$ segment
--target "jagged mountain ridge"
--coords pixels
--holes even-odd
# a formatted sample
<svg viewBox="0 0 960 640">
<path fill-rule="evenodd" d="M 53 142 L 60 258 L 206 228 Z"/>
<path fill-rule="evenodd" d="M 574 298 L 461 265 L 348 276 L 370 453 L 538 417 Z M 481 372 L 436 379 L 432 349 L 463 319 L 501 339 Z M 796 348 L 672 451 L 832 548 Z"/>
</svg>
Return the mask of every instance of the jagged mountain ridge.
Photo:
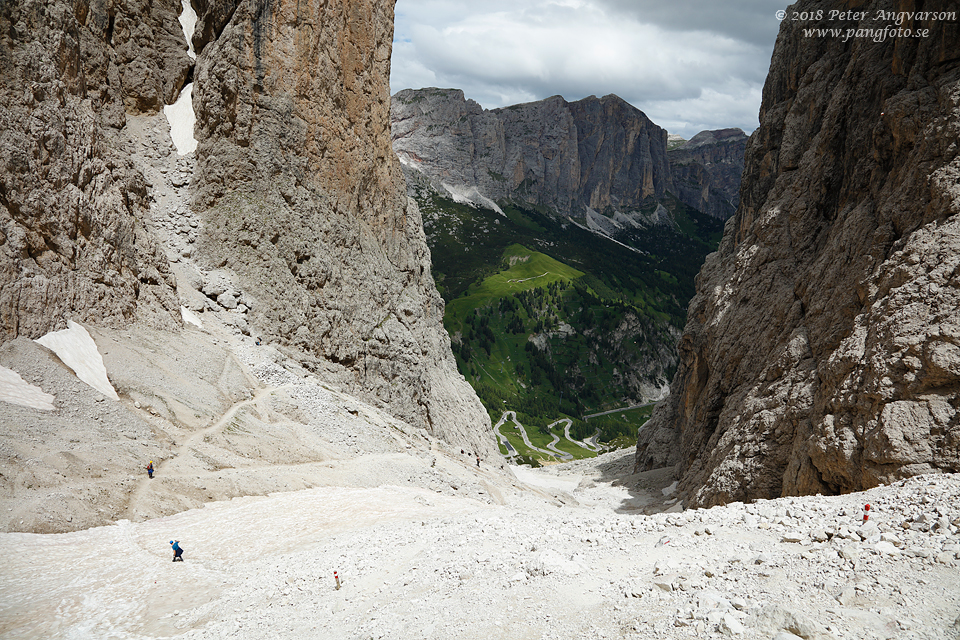
<svg viewBox="0 0 960 640">
<path fill-rule="evenodd" d="M 960 34 L 955 22 L 905 20 L 903 29 L 929 29 L 929 37 L 880 42 L 867 39 L 805 38 L 799 25 L 783 21 L 764 91 L 760 127 L 749 140 L 738 214 L 728 221 L 720 250 L 705 262 L 680 345 L 680 364 L 670 395 L 638 437 L 637 469 L 678 464 L 685 504 L 702 505 L 787 495 L 854 491 L 919 473 L 960 471 L 960 270 L 960 160 L 955 142 L 960 134 Z M 844 9 L 847 3 L 805 1 L 793 6 L 796 11 Z M 861 6 L 867 16 L 880 8 L 911 9 L 907 2 L 871 2 Z M 876 28 L 871 18 L 859 27 Z"/>
<path fill-rule="evenodd" d="M 415 169 L 429 178 L 439 192 L 485 207 L 497 202 L 515 202 L 528 207 L 542 207 L 558 216 L 575 218 L 596 232 L 617 237 L 623 232 L 672 222 L 662 206 L 671 191 L 685 204 L 716 217 L 728 217 L 735 207 L 746 134 L 737 129 L 701 133 L 678 150 L 667 152 L 667 133 L 639 110 L 614 95 L 569 102 L 558 96 L 535 102 L 487 110 L 456 89 L 402 90 L 393 96 L 391 110 L 393 146 L 408 172 Z"/>
</svg>

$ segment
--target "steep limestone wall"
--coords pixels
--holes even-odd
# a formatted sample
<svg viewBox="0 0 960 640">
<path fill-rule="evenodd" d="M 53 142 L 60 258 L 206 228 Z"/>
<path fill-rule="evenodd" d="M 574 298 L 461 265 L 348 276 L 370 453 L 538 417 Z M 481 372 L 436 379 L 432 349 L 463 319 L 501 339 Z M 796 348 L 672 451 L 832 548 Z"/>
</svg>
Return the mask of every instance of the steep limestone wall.
<svg viewBox="0 0 960 640">
<path fill-rule="evenodd" d="M 430 261 L 419 212 L 407 199 L 399 163 L 390 146 L 389 64 L 393 29 L 393 2 L 333 0 L 309 4 L 284 0 L 243 0 L 231 12 L 214 7 L 200 6 L 195 45 L 199 51 L 193 97 L 198 120 L 194 209 L 204 217 L 201 256 L 215 266 L 228 266 L 240 275 L 245 292 L 257 300 L 251 314 L 266 335 L 342 365 L 345 385 L 353 392 L 454 443 L 466 445 L 486 456 L 496 455 L 487 415 L 475 394 L 456 369 L 442 321 L 443 306 L 430 274 Z"/>
<path fill-rule="evenodd" d="M 804 38 L 801 28 L 819 25 L 784 21 L 763 94 L 761 126 L 749 142 L 739 210 L 728 222 L 721 247 L 703 266 L 680 348 L 681 363 L 670 396 L 638 438 L 637 469 L 645 469 L 677 463 L 682 476 L 680 489 L 688 504 L 707 505 L 761 497 L 856 490 L 917 473 L 960 470 L 960 184 L 960 24 L 956 20 L 906 20 L 901 28 L 931 30 L 926 38 Z M 855 8 L 869 17 L 848 27 L 875 28 L 893 24 L 875 20 L 877 10 L 917 11 L 920 2 L 833 2 L 805 0 L 791 7 L 799 12 Z M 957 2 L 945 2 L 936 8 L 959 11 Z"/>
<path fill-rule="evenodd" d="M 65 328 L 66 318 L 116 326 L 139 319 L 164 328 L 180 326 L 174 278 L 165 257 L 143 223 L 148 187 L 141 172 L 109 144 L 111 135 L 125 124 L 126 113 L 154 112 L 176 97 L 190 66 L 177 17 L 180 3 L 172 0 L 113 3 L 24 0 L 0 4 L 0 155 L 4 162 L 0 175 L 0 342 L 23 336 L 34 338 L 52 330 Z"/>
<path fill-rule="evenodd" d="M 666 132 L 618 96 L 592 97 L 571 103 L 558 96 L 535 102 L 485 111 L 475 101 L 465 99 L 462 90 L 430 88 L 400 91 L 394 96 L 392 110 L 394 149 L 403 161 L 437 182 L 466 192 L 474 188 L 479 194 L 494 201 L 509 200 L 550 208 L 561 215 L 583 218 L 587 207 L 604 214 L 635 211 L 661 200 L 672 181 L 666 155 Z"/>
<path fill-rule="evenodd" d="M 692 207 L 711 216 L 726 220 L 734 213 L 739 202 L 739 191 L 744 164 L 744 155 L 747 137 L 742 130 L 735 128 L 701 132 L 683 144 L 667 152 L 673 183 L 674 191 L 680 200 Z"/>
</svg>

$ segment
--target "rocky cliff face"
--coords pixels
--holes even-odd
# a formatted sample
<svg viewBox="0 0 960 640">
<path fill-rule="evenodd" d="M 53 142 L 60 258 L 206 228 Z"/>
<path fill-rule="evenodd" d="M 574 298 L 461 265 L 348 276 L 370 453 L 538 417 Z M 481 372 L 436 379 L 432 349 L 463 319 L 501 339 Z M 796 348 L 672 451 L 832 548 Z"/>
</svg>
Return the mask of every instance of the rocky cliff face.
<svg viewBox="0 0 960 640">
<path fill-rule="evenodd" d="M 704 505 L 793 494 L 846 492 L 923 472 L 960 471 L 960 160 L 956 141 L 960 136 L 960 28 L 955 21 L 906 19 L 901 28 L 931 30 L 926 38 L 804 38 L 800 23 L 783 22 L 763 95 L 761 126 L 748 143 L 741 201 L 736 216 L 728 221 L 720 250 L 704 264 L 679 350 L 681 362 L 670 396 L 640 435 L 637 452 L 638 470 L 678 463 L 686 504 Z M 873 19 L 877 10 L 915 11 L 911 2 L 803 2 L 793 6 L 797 11 L 857 8 L 870 16 L 855 28 L 884 28 Z"/>
<path fill-rule="evenodd" d="M 605 215 L 635 212 L 655 205 L 670 187 L 671 180 L 666 153 L 666 132 L 649 120 L 643 113 L 616 96 L 592 97 L 571 104 L 557 95 L 542 101 L 485 111 L 475 101 L 467 100 L 459 89 L 402 90 L 394 96 L 391 110 L 393 146 L 402 162 L 421 171 L 453 195 L 474 202 L 513 200 L 529 205 L 548 207 L 562 216 L 586 217 L 588 209 Z"/>
<path fill-rule="evenodd" d="M 191 66 L 178 20 L 179 1 L 125 2 L 117 6 L 100 3 L 25 0 L 0 5 L 0 154 L 4 159 L 0 185 L 0 342 L 20 336 L 35 337 L 64 326 L 67 318 L 116 326 L 136 320 L 170 328 L 180 325 L 174 278 L 154 236 L 144 226 L 149 188 L 141 172 L 110 143 L 113 136 L 125 123 L 127 113 L 154 111 L 175 98 Z"/>
<path fill-rule="evenodd" d="M 681 145 L 669 150 L 667 154 L 670 165 L 674 192 L 682 202 L 704 213 L 725 220 L 735 213 L 739 200 L 739 191 L 744 164 L 744 155 L 747 139 L 746 133 L 737 128 L 712 131 L 703 131 Z"/>
<path fill-rule="evenodd" d="M 470 446 L 484 455 L 495 455 L 486 412 L 456 368 L 442 323 L 442 304 L 430 274 L 429 256 L 418 209 L 407 200 L 400 166 L 390 147 L 389 62 L 392 44 L 393 2 L 327 2 L 308 8 L 291 1 L 252 1 L 239 2 L 231 13 L 216 7 L 201 7 L 194 44 L 199 52 L 193 97 L 197 116 L 197 171 L 193 207 L 203 218 L 201 253 L 214 266 L 225 266 L 239 274 L 246 294 L 256 300 L 251 315 L 266 335 L 343 366 L 347 388 L 448 440 Z"/>
<path fill-rule="evenodd" d="M 196 1 L 195 64 L 188 54 L 178 0 L 108 3 L 25 0 L 0 6 L 0 116 L 4 169 L 0 173 L 0 340 L 37 336 L 62 326 L 67 318 L 98 325 L 123 325 L 139 320 L 168 330 L 182 327 L 176 281 L 164 251 L 161 227 L 186 229 L 197 247 L 167 247 L 169 255 L 238 274 L 253 327 L 265 338 L 296 347 L 350 391 L 435 434 L 485 455 L 495 456 L 486 413 L 470 387 L 457 372 L 441 322 L 442 304 L 430 275 L 428 253 L 416 205 L 408 206 L 400 167 L 390 147 L 388 82 L 394 3 L 327 1 L 308 10 L 298 3 L 260 0 Z M 131 154 L 128 139 L 146 116 L 174 101 L 191 79 L 200 145 L 193 160 Z M 169 167 L 175 168 L 177 188 L 192 181 L 193 206 L 173 201 L 153 180 L 168 182 Z M 181 290 L 192 301 L 199 293 Z"/>
</svg>

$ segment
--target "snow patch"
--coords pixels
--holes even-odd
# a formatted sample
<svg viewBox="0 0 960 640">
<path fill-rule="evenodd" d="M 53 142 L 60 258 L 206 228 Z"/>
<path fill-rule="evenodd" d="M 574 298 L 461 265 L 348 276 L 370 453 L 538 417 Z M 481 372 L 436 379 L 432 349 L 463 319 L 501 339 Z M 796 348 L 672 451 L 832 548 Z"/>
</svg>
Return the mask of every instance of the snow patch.
<svg viewBox="0 0 960 640">
<path fill-rule="evenodd" d="M 190 0 L 181 0 L 182 4 L 182 10 L 179 18 L 188 47 L 188 54 L 191 59 L 196 59 L 196 54 L 194 50 L 192 40 L 195 30 L 197 19 L 197 15 L 191 5 Z"/>
<path fill-rule="evenodd" d="M 68 329 L 49 333 L 34 341 L 54 351 L 61 361 L 73 370 L 79 379 L 109 398 L 119 400 L 115 390 L 110 382 L 100 353 L 95 342 L 84 327 L 72 321 L 68 321 Z"/>
<path fill-rule="evenodd" d="M 16 371 L 0 366 L 0 401 L 41 410 L 54 410 L 53 402 L 56 397 L 46 393 L 40 388 L 25 381 Z"/>
<path fill-rule="evenodd" d="M 476 186 L 466 187 L 458 187 L 445 183 L 441 183 L 443 188 L 447 191 L 455 202 L 476 206 L 480 206 L 491 209 L 505 217 L 504 213 L 494 201 L 482 195 L 478 190 Z"/>
<path fill-rule="evenodd" d="M 196 118 L 192 102 L 192 92 L 193 82 L 185 86 L 175 103 L 164 107 L 164 113 L 170 126 L 170 134 L 179 155 L 185 155 L 196 150 L 197 142 L 194 136 L 194 129 Z"/>
<path fill-rule="evenodd" d="M 183 306 L 181 306 L 181 315 L 184 322 L 194 325 L 197 327 L 202 329 L 203 325 L 201 320 L 195 313 Z"/>
</svg>

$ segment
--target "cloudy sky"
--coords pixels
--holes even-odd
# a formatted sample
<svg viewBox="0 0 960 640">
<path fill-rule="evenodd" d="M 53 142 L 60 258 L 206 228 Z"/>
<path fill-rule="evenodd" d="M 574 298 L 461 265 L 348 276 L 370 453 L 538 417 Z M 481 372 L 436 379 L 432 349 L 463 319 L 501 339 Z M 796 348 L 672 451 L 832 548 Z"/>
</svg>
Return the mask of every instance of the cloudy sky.
<svg viewBox="0 0 960 640">
<path fill-rule="evenodd" d="M 713 0 L 432 0 L 397 0 L 391 83 L 391 91 L 432 86 L 458 88 L 488 109 L 560 95 L 571 101 L 591 95 L 601 96 L 614 93 L 641 109 L 657 124 L 688 139 L 700 130 L 739 126 L 749 134 L 757 127 L 762 88 L 779 25 L 775 12 L 788 6 L 788 0 L 740 0 L 726 3 Z"/>
</svg>

